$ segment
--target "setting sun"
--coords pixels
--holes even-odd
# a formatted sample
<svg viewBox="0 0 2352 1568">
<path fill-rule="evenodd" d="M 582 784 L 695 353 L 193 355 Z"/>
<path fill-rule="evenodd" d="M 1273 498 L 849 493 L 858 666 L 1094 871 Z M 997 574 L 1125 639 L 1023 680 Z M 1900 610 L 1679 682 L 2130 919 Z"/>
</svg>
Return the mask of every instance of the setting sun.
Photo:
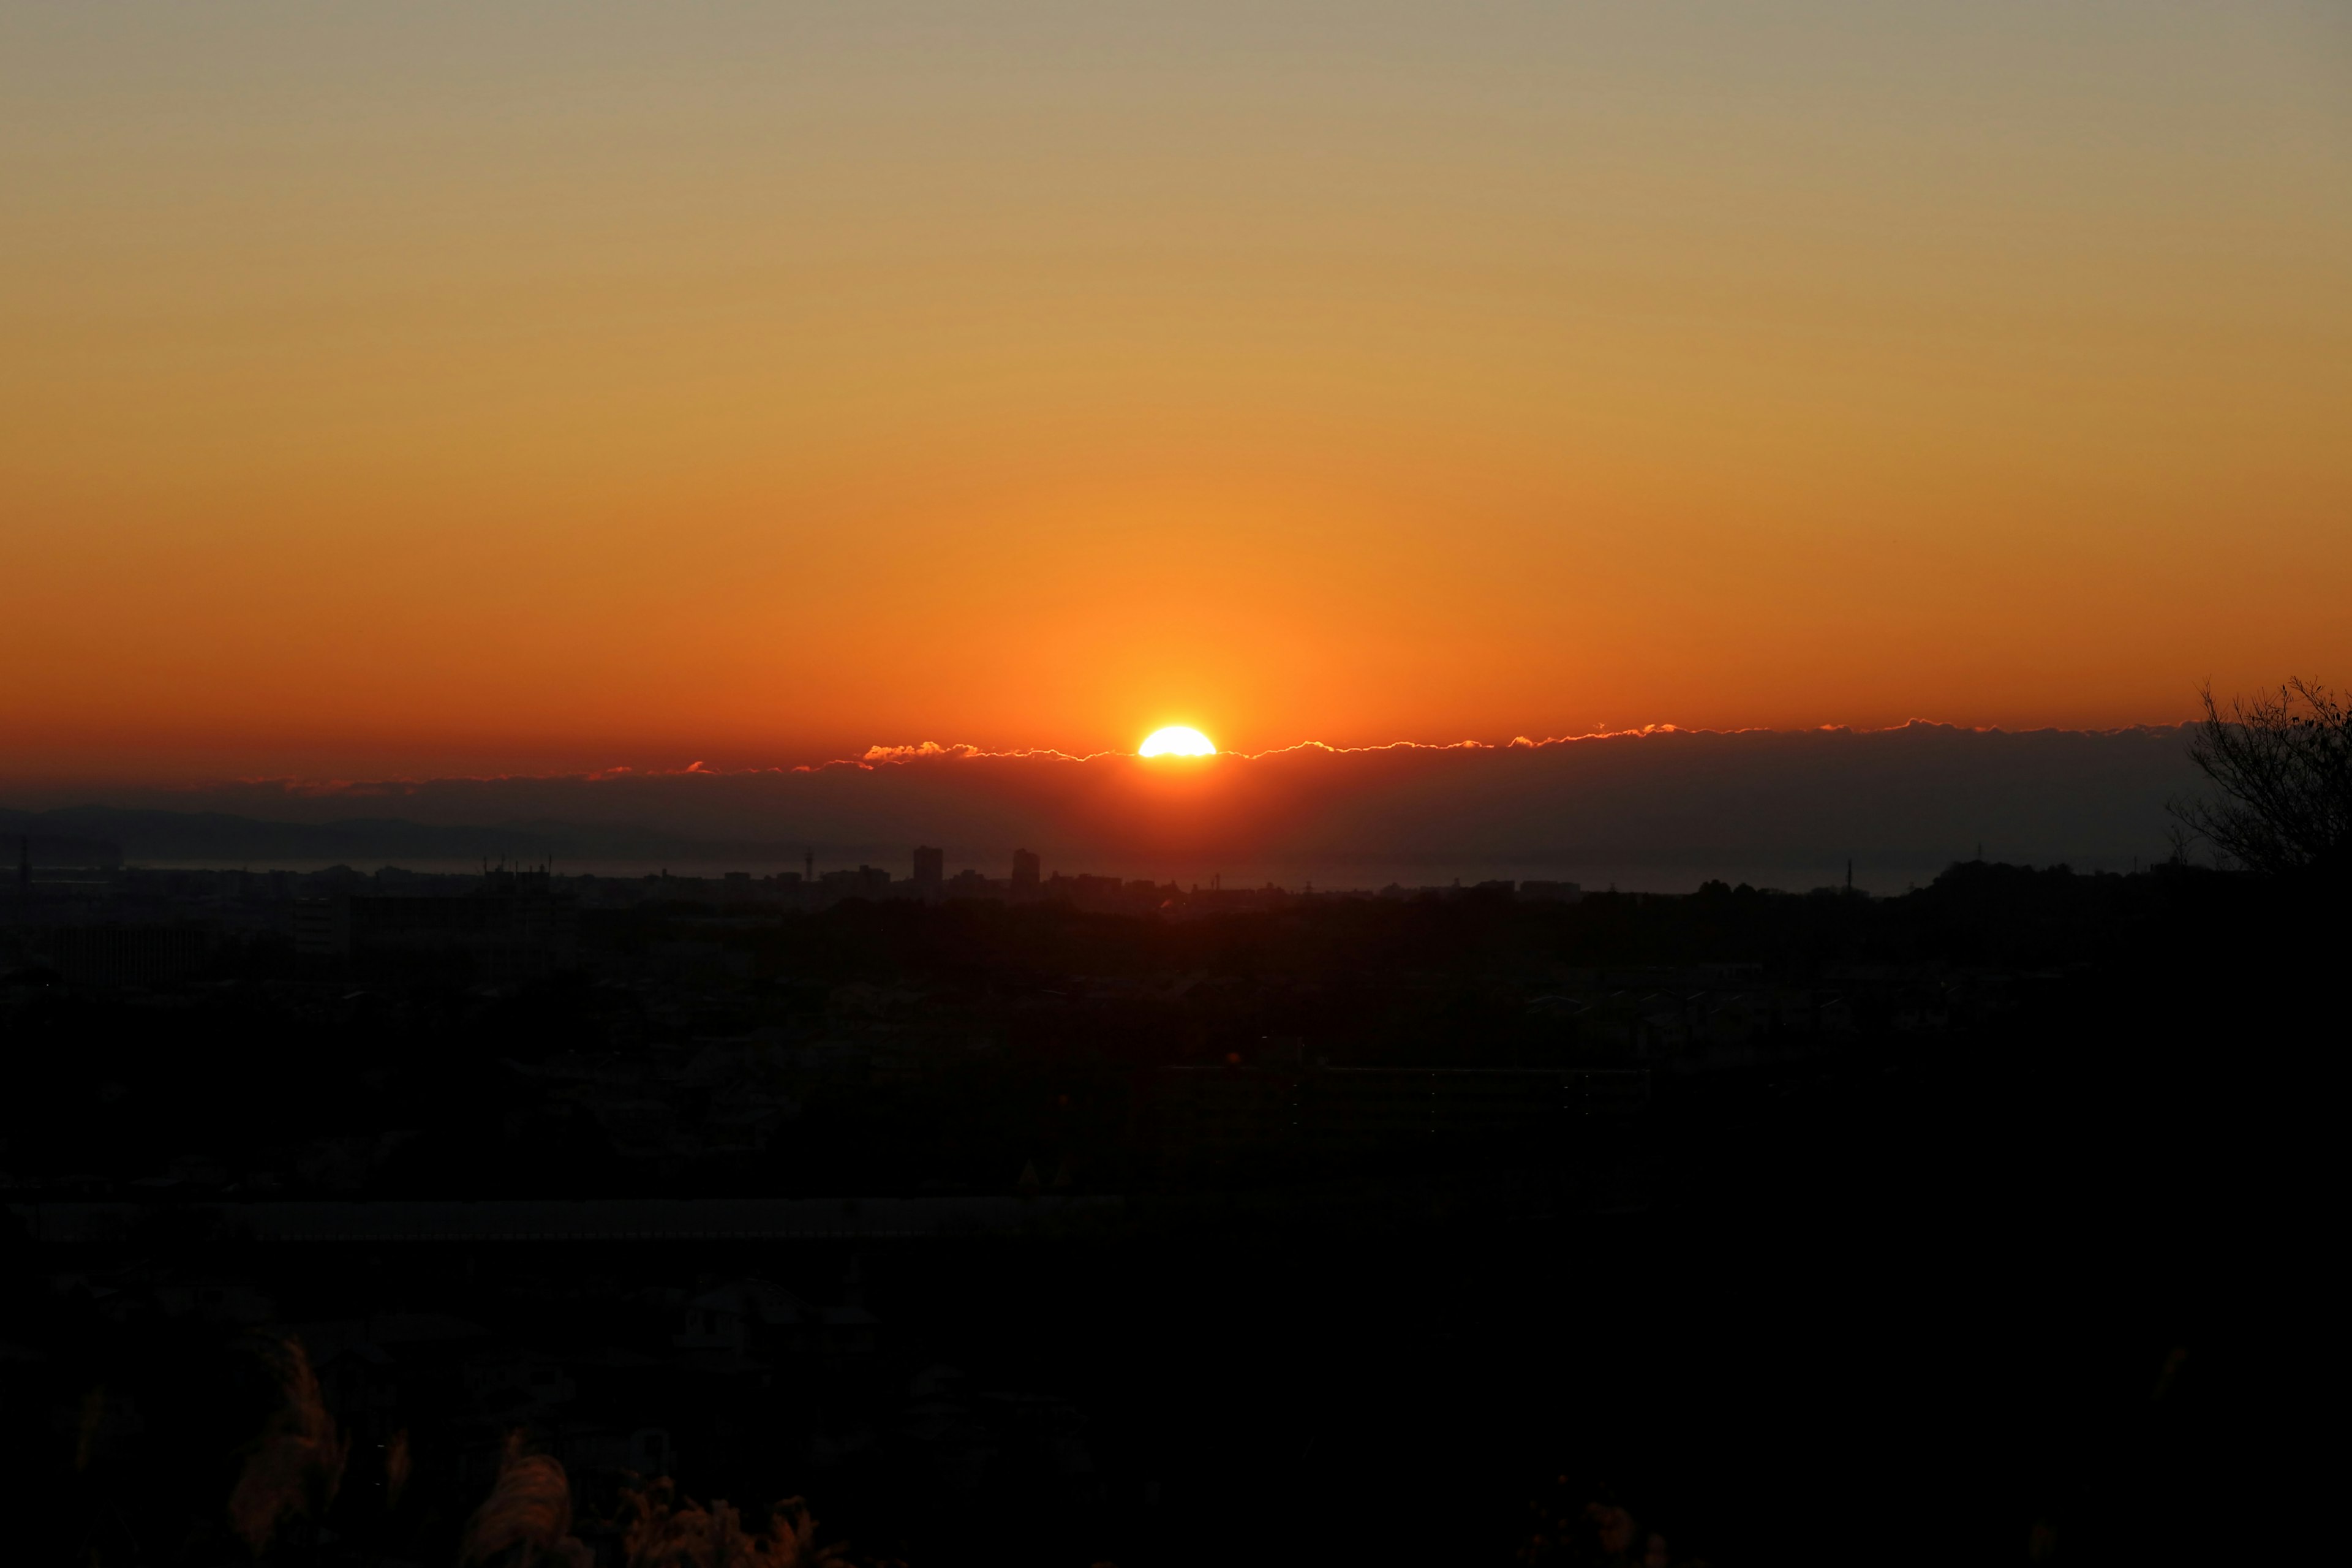
<svg viewBox="0 0 2352 1568">
<path fill-rule="evenodd" d="M 1217 748 L 1204 734 L 1190 727 L 1171 726 L 1157 731 L 1145 740 L 1139 750 L 1139 756 L 1148 758 L 1162 756 L 1208 756 L 1216 754 Z"/>
</svg>

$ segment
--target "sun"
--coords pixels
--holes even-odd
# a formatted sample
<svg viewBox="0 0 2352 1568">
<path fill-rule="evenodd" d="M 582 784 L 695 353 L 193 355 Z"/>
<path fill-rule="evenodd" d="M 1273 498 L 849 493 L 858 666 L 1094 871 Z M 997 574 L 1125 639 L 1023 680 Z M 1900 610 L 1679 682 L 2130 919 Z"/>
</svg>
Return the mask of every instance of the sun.
<svg viewBox="0 0 2352 1568">
<path fill-rule="evenodd" d="M 1146 739 L 1139 749 L 1138 755 L 1146 758 L 1164 756 L 1209 756 L 1217 754 L 1217 747 L 1203 734 L 1195 729 L 1181 726 L 1171 726 L 1157 731 Z"/>
</svg>

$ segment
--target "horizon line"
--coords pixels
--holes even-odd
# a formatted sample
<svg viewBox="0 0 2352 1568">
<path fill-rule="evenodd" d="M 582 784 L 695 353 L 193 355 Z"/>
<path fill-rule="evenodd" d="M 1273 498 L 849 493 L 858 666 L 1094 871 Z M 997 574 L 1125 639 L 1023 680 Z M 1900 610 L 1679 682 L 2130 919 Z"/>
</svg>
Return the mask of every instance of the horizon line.
<svg viewBox="0 0 2352 1568">
<path fill-rule="evenodd" d="M 1972 725 L 1914 717 L 1898 723 L 1878 726 L 1827 723 L 1796 729 L 1762 725 L 1716 728 L 1664 722 L 1534 738 L 1520 734 L 1501 742 L 1470 739 L 1450 742 L 1399 741 L 1350 745 L 1307 740 L 1251 752 L 1221 750 L 1210 756 L 1143 759 L 1131 750 L 1110 748 L 1079 754 L 1047 746 L 992 750 L 969 742 L 875 743 L 858 755 L 809 763 L 712 767 L 699 758 L 679 768 L 618 764 L 599 768 L 346 778 L 237 774 L 171 783 L 92 782 L 65 788 L 133 789 L 172 795 L 236 786 L 277 789 L 287 795 L 312 797 L 339 795 L 393 796 L 437 784 L 575 782 L 809 775 L 846 769 L 870 773 L 887 767 L 990 761 L 1083 763 L 1121 760 L 1161 765 L 1212 765 L 1222 758 L 1250 763 L 1305 753 L 1338 756 L 1401 752 L 1537 752 L 1582 743 L 1665 738 L 1722 738 L 1758 735 L 1884 735 L 1920 730 L 1981 735 L 2067 734 L 2100 737 L 2186 730 L 2200 721 L 2090 727 Z"/>
</svg>

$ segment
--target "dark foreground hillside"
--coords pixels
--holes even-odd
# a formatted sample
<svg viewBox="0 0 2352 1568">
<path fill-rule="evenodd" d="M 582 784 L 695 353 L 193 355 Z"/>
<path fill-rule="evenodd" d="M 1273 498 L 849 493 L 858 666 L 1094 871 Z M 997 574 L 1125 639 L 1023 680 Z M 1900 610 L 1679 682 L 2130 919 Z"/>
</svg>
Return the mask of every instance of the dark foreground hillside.
<svg viewBox="0 0 2352 1568">
<path fill-rule="evenodd" d="M 1692 898 L 1312 900 L 1197 919 L 854 902 L 815 915 L 658 902 L 583 921 L 578 963 L 531 979 L 318 972 L 262 934 L 216 942 L 198 972 L 140 988 L 78 983 L 33 954 L 15 973 L 5 1014 L 11 1224 L 0 1293 L 7 1472 L 40 1500 L 13 1515 L 27 1562 L 444 1563 L 518 1454 L 562 1463 L 578 1553 L 662 1562 L 631 1489 L 666 1474 L 683 1498 L 746 1514 L 796 1494 L 860 1562 L 2133 1562 L 2235 1558 L 2303 1482 L 2252 1398 L 2280 1376 L 2298 1214 L 2317 1161 L 2294 1131 L 2341 1031 L 2341 906 L 2186 868 L 2123 878 L 1972 864 L 1902 900 L 1711 888 Z"/>
</svg>

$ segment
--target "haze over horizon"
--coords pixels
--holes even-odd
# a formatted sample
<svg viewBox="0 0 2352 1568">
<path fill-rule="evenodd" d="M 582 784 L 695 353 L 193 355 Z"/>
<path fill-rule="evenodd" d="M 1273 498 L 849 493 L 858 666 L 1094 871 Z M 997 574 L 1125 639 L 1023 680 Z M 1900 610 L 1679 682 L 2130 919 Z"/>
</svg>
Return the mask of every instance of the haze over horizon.
<svg viewBox="0 0 2352 1568">
<path fill-rule="evenodd" d="M 876 741 L 829 755 L 734 757 L 722 749 L 683 747 L 678 759 L 634 759 L 533 766 L 528 758 L 490 769 L 397 772 L 233 770 L 186 759 L 173 775 L 110 771 L 48 772 L 38 758 L 15 754 L 1 761 L 0 790 L 12 801 L 155 797 L 225 786 L 280 786 L 307 795 L 362 794 L 389 787 L 448 781 L 581 779 L 819 771 L 933 761 L 1044 759 L 1079 763 L 1147 756 L 1134 742 L 1082 750 L 1047 743 L 979 744 L 969 741 Z M 1332 754 L 1544 749 L 1575 742 L 1661 735 L 1875 733 L 1915 727 L 1977 733 L 2028 733 L 2050 731 L 2095 734 L 2181 728 L 2185 720 L 2137 721 L 2101 726 L 1963 724 L 1916 715 L 1885 725 L 1828 722 L 1798 726 L 1750 725 L 1704 726 L 1662 721 L 1592 727 L 1553 733 L 1336 742 L 1318 736 L 1250 748 L 1215 744 L 1215 755 L 1251 761 L 1309 751 Z"/>
</svg>

